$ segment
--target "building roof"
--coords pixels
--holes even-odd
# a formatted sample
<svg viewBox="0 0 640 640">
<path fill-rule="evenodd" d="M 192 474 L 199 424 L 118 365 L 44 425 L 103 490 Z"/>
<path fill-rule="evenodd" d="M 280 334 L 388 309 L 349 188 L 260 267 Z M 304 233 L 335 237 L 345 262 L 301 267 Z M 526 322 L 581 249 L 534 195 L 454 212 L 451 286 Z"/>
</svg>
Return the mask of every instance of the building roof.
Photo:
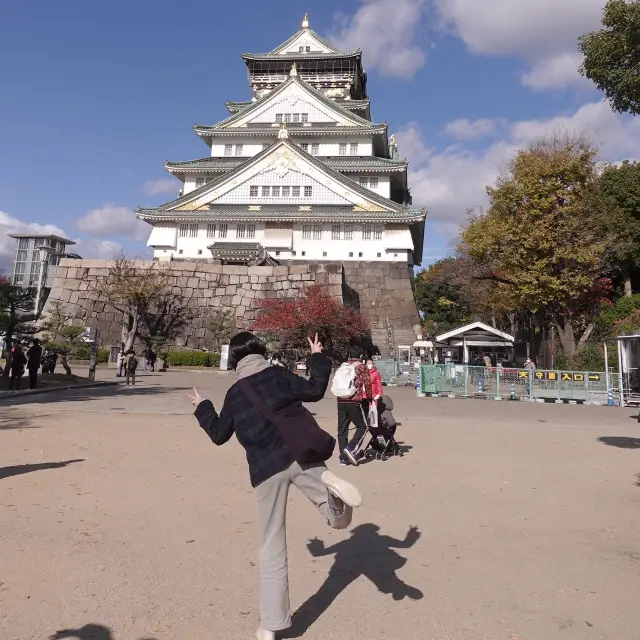
<svg viewBox="0 0 640 640">
<path fill-rule="evenodd" d="M 327 176 L 348 190 L 360 195 L 373 204 L 378 205 L 380 209 L 359 210 L 351 212 L 360 219 L 370 219 L 374 218 L 402 220 L 418 222 L 424 220 L 425 212 L 391 201 L 360 185 L 328 166 L 316 157 L 312 156 L 285 137 L 232 170 L 185 195 L 158 207 L 138 209 L 138 217 L 146 220 L 157 219 L 158 214 L 165 219 L 170 216 L 179 217 L 186 215 L 198 215 L 202 213 L 210 217 L 214 215 L 210 209 L 202 212 L 180 209 L 180 207 L 185 207 L 219 185 L 231 179 L 275 152 L 284 145 L 307 162 L 316 167 Z M 326 214 L 326 209 L 312 207 L 307 210 L 296 209 L 288 212 L 292 220 L 294 212 L 298 219 L 308 215 L 318 216 Z M 266 209 L 254 212 L 262 218 L 270 217 L 276 213 Z M 240 214 L 235 210 L 235 216 Z"/>
<path fill-rule="evenodd" d="M 496 329 L 484 323 L 477 321 L 458 328 L 435 337 L 437 342 L 444 342 L 451 339 L 466 339 L 471 340 L 489 336 L 496 338 L 500 338 L 505 341 L 513 343 L 516 339 L 512 336 Z"/>
<path fill-rule="evenodd" d="M 243 53 L 242 56 L 245 62 L 280 62 L 284 63 L 301 62 L 308 60 L 336 60 L 350 58 L 360 60 L 362 56 L 362 51 L 358 50 L 353 52 L 327 53 L 321 52 L 302 52 L 283 54 L 261 53 Z"/>
<path fill-rule="evenodd" d="M 196 131 L 213 130 L 232 128 L 235 123 L 262 108 L 271 101 L 276 101 L 280 95 L 285 92 L 294 84 L 313 98 L 317 100 L 328 109 L 341 115 L 356 126 L 367 128 L 386 128 L 386 124 L 377 125 L 357 115 L 337 102 L 328 98 L 322 93 L 296 75 L 292 75 L 271 92 L 250 104 L 247 108 L 238 112 L 215 125 L 209 126 L 195 125 Z M 303 126 L 304 130 L 320 128 L 311 126 Z M 274 128 L 271 123 L 265 123 L 270 128 Z"/>
<path fill-rule="evenodd" d="M 290 136 L 337 136 L 360 135 L 386 135 L 388 128 L 386 124 L 373 124 L 369 123 L 369 127 L 353 126 L 346 127 L 338 126 L 306 126 L 296 123 L 287 123 Z M 196 124 L 194 130 L 198 136 L 209 138 L 230 137 L 277 137 L 279 129 L 274 126 L 255 126 L 221 129 L 216 126 L 204 126 Z"/>
<path fill-rule="evenodd" d="M 216 254 L 231 255 L 247 255 L 260 254 L 261 250 L 261 245 L 258 243 L 215 242 L 211 245 L 208 248 L 215 257 Z"/>
<path fill-rule="evenodd" d="M 309 25 L 308 15 L 306 13 L 301 25 L 301 29 L 294 34 L 293 35 L 270 52 L 270 54 L 277 54 L 284 50 L 291 44 L 304 34 L 308 34 L 321 45 L 330 51 L 334 53 L 342 54 L 343 52 L 337 48 L 330 42 L 311 29 Z"/>
<path fill-rule="evenodd" d="M 383 172 L 390 171 L 405 171 L 408 165 L 407 160 L 395 160 L 370 156 L 315 156 L 326 165 L 340 172 L 357 172 L 374 170 Z M 246 162 L 246 158 L 240 158 L 234 156 L 208 157 L 189 161 L 177 162 L 166 161 L 165 168 L 173 173 L 210 171 L 208 172 L 225 172 L 231 170 Z"/>
<path fill-rule="evenodd" d="M 349 111 L 368 111 L 370 108 L 370 99 L 364 99 L 362 100 L 331 100 Z M 229 113 L 234 114 L 252 105 L 257 101 L 254 100 L 247 101 L 227 101 L 225 104 Z"/>
<path fill-rule="evenodd" d="M 51 234 L 6 234 L 10 237 L 16 239 L 20 239 L 24 238 L 31 239 L 52 239 L 63 243 L 67 245 L 75 245 L 76 243 L 72 240 L 57 235 Z"/>
</svg>

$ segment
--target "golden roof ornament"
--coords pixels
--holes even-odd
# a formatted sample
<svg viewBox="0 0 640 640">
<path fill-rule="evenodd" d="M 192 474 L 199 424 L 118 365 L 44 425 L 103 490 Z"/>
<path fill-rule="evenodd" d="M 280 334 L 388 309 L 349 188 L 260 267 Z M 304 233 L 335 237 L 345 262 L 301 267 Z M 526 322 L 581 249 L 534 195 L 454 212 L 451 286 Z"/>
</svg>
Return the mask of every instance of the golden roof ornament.
<svg viewBox="0 0 640 640">
<path fill-rule="evenodd" d="M 281 140 L 285 140 L 289 138 L 288 129 L 287 131 L 286 123 L 283 122 L 280 129 L 278 133 L 278 139 Z"/>
<path fill-rule="evenodd" d="M 392 145 L 396 145 L 396 142 L 395 135 L 391 135 L 389 139 L 389 144 Z"/>
<path fill-rule="evenodd" d="M 302 28 L 305 29 L 309 28 L 309 22 L 308 15 L 309 14 L 305 13 L 302 23 Z"/>
</svg>

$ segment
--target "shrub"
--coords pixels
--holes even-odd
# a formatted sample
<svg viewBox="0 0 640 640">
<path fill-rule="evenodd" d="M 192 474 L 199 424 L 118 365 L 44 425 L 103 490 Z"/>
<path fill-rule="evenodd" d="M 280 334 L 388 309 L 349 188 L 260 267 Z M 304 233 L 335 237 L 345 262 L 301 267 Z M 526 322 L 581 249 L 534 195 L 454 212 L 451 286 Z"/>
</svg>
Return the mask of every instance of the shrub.
<svg viewBox="0 0 640 640">
<path fill-rule="evenodd" d="M 77 344 L 72 346 L 71 351 L 71 360 L 87 361 L 91 359 L 91 346 L 88 344 Z"/>
<path fill-rule="evenodd" d="M 177 351 L 168 353 L 166 361 L 167 365 L 173 367 L 189 366 L 202 367 L 219 367 L 220 363 L 220 354 L 216 353 L 195 351 Z"/>
<path fill-rule="evenodd" d="M 107 348 L 99 348 L 98 351 L 98 364 L 106 364 L 109 362 L 110 350 Z"/>
</svg>

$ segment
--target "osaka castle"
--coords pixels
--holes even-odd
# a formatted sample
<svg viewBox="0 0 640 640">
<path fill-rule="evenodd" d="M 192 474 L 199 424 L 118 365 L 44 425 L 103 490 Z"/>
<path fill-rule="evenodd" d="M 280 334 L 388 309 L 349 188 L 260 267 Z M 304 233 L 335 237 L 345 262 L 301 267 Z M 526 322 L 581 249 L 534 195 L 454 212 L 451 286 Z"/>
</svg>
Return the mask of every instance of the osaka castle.
<svg viewBox="0 0 640 640">
<path fill-rule="evenodd" d="M 245 53 L 242 57 L 248 69 L 251 94 L 250 100 L 226 102 L 229 117 L 216 124 L 195 124 L 194 130 L 207 147 L 206 157 L 184 161 L 167 161 L 165 167 L 181 184 L 176 183 L 177 198 L 158 207 L 139 208 L 136 216 L 152 226 L 148 243 L 158 260 L 213 260 L 226 264 L 277 264 L 283 261 L 396 262 L 410 267 L 421 263 L 426 211 L 413 207 L 407 180 L 407 161 L 401 159 L 393 136 L 389 137 L 387 124 L 372 121 L 362 51 L 342 52 L 311 29 L 306 15 L 298 32 L 268 53 Z"/>
</svg>

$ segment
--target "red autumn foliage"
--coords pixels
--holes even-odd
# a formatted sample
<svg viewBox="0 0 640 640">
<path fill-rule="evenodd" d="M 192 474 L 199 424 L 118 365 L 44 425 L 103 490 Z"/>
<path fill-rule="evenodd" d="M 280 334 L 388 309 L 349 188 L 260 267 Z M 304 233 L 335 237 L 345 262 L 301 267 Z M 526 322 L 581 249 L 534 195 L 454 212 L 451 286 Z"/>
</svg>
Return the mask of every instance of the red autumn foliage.
<svg viewBox="0 0 640 640">
<path fill-rule="evenodd" d="M 345 305 L 339 300 L 330 296 L 325 288 L 320 285 L 311 285 L 301 290 L 297 297 L 266 299 L 261 302 L 257 318 L 253 326 L 254 331 L 271 333 L 277 337 L 283 351 L 290 353 L 292 357 L 299 357 L 308 350 L 307 336 L 312 336 L 317 332 L 320 339 L 327 350 L 337 354 L 344 351 L 349 344 L 360 340 L 369 330 L 368 322 L 360 313 Z"/>
</svg>

